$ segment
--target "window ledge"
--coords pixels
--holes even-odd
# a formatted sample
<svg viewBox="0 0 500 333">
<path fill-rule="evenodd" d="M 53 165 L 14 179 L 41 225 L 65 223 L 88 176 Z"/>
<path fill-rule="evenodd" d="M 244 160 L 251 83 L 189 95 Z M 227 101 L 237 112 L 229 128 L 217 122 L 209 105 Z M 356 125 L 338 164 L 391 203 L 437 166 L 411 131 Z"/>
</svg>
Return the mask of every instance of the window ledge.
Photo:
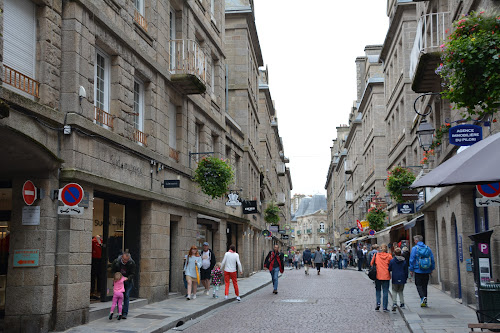
<svg viewBox="0 0 500 333">
<path fill-rule="evenodd" d="M 134 27 L 136 32 L 137 32 L 152 48 L 153 46 L 154 39 L 150 36 L 148 32 L 144 30 L 144 28 L 138 23 L 134 20 Z"/>
</svg>

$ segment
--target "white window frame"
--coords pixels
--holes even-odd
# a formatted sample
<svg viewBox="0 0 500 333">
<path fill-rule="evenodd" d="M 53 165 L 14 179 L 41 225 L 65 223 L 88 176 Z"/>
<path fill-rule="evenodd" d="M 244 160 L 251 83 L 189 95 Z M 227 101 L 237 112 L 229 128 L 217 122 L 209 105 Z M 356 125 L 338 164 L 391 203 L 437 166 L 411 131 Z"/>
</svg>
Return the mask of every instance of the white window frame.
<svg viewBox="0 0 500 333">
<path fill-rule="evenodd" d="M 26 72 L 14 64 L 16 63 L 11 63 L 11 59 L 6 58 L 5 47 L 7 43 L 8 36 L 6 33 L 9 29 L 5 27 L 6 23 L 6 17 L 9 11 L 8 6 L 10 6 L 9 1 L 4 1 L 4 12 L 0 15 L 3 15 L 3 19 L 4 29 L 3 33 L 4 43 L 4 50 L 2 50 L 3 54 L 3 64 L 8 66 L 33 79 L 36 80 L 36 7 L 34 3 L 30 0 L 26 0 L 26 3 L 30 3 L 32 6 L 33 32 L 33 42 L 32 40 L 33 54 L 32 63 L 30 67 L 31 72 Z M 34 99 L 34 96 L 27 93 L 8 84 L 4 84 L 3 87 L 11 90 L 30 99 Z M 11 0 L 12 3 L 16 3 L 19 5 L 19 0 Z"/>
<path fill-rule="evenodd" d="M 320 244 L 323 245 L 325 244 L 325 239 L 326 238 L 322 237 L 320 239 Z"/>
<path fill-rule="evenodd" d="M 195 123 L 195 145 L 194 150 L 195 148 L 195 153 L 199 153 L 200 151 L 200 142 L 201 130 L 201 126 L 197 123 Z"/>
<path fill-rule="evenodd" d="M 175 42 L 174 41 L 176 38 L 176 23 L 175 25 L 176 17 L 175 12 L 172 8 L 170 9 L 169 20 L 170 28 L 169 33 L 170 43 L 169 47 L 170 55 L 170 71 L 172 72 L 175 70 L 176 56 Z"/>
<path fill-rule="evenodd" d="M 135 115 L 134 124 L 134 128 L 144 133 L 144 83 L 140 80 L 134 77 L 134 111 Z M 136 92 L 137 94 L 138 99 L 136 102 Z M 139 88 L 137 92 L 136 90 L 136 86 Z"/>
<path fill-rule="evenodd" d="M 169 105 L 169 141 L 168 143 L 170 148 L 174 150 L 178 149 L 177 148 L 177 106 L 174 104 L 170 102 Z"/>
<path fill-rule="evenodd" d="M 211 73 L 210 71 L 211 79 L 210 85 L 211 87 L 211 93 L 213 96 L 211 97 L 215 97 L 215 77 L 216 73 L 215 68 L 216 64 L 216 60 L 212 58 L 211 63 Z"/>
<path fill-rule="evenodd" d="M 320 222 L 320 231 L 324 232 L 325 230 L 325 224 L 322 222 Z"/>
<path fill-rule="evenodd" d="M 104 52 L 98 48 L 96 48 L 96 54 L 94 68 L 94 106 L 95 106 L 108 113 L 109 113 L 110 99 L 110 57 Z M 99 56 L 104 59 L 104 77 L 103 82 L 104 80 L 103 89 L 104 87 L 103 96 L 103 101 L 99 101 L 102 103 L 103 107 L 98 106 L 97 82 L 98 78 L 97 76 L 98 60 Z M 104 128 L 108 128 L 108 126 L 103 124 Z M 96 121 L 94 118 L 94 124 Z"/>
<path fill-rule="evenodd" d="M 212 18 L 215 14 L 215 0 L 211 0 L 210 10 L 212 15 Z"/>
<path fill-rule="evenodd" d="M 144 16 L 144 9 L 145 7 L 144 0 L 134 0 L 134 6 L 137 11 L 143 16 Z"/>
</svg>

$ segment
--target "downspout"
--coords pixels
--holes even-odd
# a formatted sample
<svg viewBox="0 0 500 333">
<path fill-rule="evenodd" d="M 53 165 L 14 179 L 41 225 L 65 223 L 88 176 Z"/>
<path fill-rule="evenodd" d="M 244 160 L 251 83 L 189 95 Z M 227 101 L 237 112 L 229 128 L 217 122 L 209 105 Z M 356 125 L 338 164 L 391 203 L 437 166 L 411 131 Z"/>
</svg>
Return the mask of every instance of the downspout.
<svg viewBox="0 0 500 333">
<path fill-rule="evenodd" d="M 225 109 L 226 113 L 229 113 L 228 102 L 228 74 L 229 68 L 228 70 L 228 66 L 226 63 L 225 68 Z"/>
</svg>

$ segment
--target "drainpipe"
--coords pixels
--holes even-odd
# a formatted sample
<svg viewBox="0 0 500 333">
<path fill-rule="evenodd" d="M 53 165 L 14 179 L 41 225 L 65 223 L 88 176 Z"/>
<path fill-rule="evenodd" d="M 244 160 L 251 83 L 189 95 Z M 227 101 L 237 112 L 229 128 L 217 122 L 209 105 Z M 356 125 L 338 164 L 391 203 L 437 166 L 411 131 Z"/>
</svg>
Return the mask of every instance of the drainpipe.
<svg viewBox="0 0 500 333">
<path fill-rule="evenodd" d="M 225 110 L 227 114 L 229 110 L 228 109 L 228 74 L 229 68 L 228 70 L 228 66 L 226 63 L 225 74 Z"/>
</svg>

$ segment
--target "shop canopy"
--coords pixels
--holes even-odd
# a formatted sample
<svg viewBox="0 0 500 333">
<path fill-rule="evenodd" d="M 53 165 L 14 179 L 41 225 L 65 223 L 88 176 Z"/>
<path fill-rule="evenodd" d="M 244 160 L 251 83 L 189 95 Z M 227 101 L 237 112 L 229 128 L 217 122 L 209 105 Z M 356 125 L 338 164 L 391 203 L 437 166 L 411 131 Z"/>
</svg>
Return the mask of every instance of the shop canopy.
<svg viewBox="0 0 500 333">
<path fill-rule="evenodd" d="M 465 185 L 469 184 L 474 185 L 491 183 L 500 181 L 500 133 L 497 133 L 471 146 L 464 151 L 452 157 L 437 167 L 426 175 L 415 181 L 410 187 L 414 188 L 425 187 L 442 187 L 456 185 Z"/>
<path fill-rule="evenodd" d="M 404 227 L 406 231 L 407 230 L 413 228 L 416 224 L 416 222 L 420 219 L 424 217 L 424 214 L 422 214 L 418 216 L 409 221 L 404 223 Z"/>
</svg>

